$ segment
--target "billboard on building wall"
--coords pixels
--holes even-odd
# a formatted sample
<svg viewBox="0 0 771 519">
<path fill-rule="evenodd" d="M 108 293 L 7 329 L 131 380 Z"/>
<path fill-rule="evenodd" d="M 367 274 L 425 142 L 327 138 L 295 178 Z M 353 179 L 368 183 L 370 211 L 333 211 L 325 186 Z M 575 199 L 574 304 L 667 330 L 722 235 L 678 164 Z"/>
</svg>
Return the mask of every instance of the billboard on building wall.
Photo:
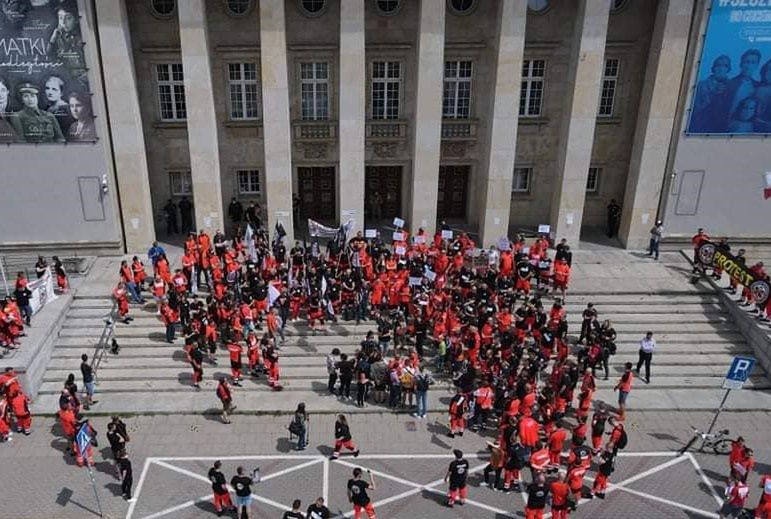
<svg viewBox="0 0 771 519">
<path fill-rule="evenodd" d="M 95 128 L 78 6 L 76 0 L 0 0 L 0 143 L 35 143 L 94 142 L 97 138 Z"/>
<path fill-rule="evenodd" d="M 771 133 L 771 0 L 712 0 L 711 8 L 693 98 L 687 134 L 722 134 L 743 135 Z"/>
</svg>

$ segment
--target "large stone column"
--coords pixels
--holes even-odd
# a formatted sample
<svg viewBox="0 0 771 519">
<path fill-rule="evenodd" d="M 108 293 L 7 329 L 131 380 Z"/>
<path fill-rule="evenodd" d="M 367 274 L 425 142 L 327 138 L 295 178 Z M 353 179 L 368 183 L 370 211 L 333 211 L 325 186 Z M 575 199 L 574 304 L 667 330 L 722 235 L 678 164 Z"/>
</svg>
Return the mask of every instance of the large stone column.
<svg viewBox="0 0 771 519">
<path fill-rule="evenodd" d="M 413 165 L 411 189 L 411 208 L 407 224 L 413 231 L 422 226 L 431 235 L 436 225 L 442 117 L 442 103 L 444 59 L 445 5 L 447 0 L 421 0 L 418 49 L 416 105 L 413 129 Z"/>
<path fill-rule="evenodd" d="M 637 248 L 648 246 L 649 232 L 656 218 L 680 89 L 692 14 L 693 0 L 661 0 L 658 7 L 641 96 L 622 211 L 622 216 L 619 233 L 622 242 L 626 248 Z"/>
<path fill-rule="evenodd" d="M 481 246 L 493 244 L 499 237 L 507 235 L 510 214 L 512 177 L 515 163 L 521 79 L 527 9 L 527 0 L 502 0 L 500 10 L 494 96 L 491 103 L 492 113 L 489 123 L 489 148 L 487 154 L 487 169 L 483 169 L 480 187 L 484 191 L 479 215 L 480 229 L 479 242 Z"/>
<path fill-rule="evenodd" d="M 269 230 L 272 236 L 277 221 L 283 222 L 290 244 L 293 237 L 291 138 L 287 58 L 284 0 L 260 0 L 260 39 L 262 83 L 264 146 L 265 154 L 266 204 Z"/>
<path fill-rule="evenodd" d="M 551 209 L 551 226 L 557 240 L 566 238 L 573 247 L 577 246 L 580 234 L 585 198 L 586 185 L 591 158 L 601 83 L 610 4 L 610 0 L 576 0 L 577 7 L 569 67 L 566 83 L 574 86 L 566 95 L 562 125 L 559 155 Z"/>
<path fill-rule="evenodd" d="M 198 230 L 205 230 L 210 234 L 217 229 L 224 229 L 217 122 L 214 104 L 206 13 L 205 0 L 187 0 L 177 3 L 180 29 L 180 37 L 186 101 L 188 142 L 189 148 L 196 226 Z"/>
<path fill-rule="evenodd" d="M 98 27 L 105 87 L 117 180 L 121 191 L 121 210 L 127 252 L 144 251 L 155 238 L 154 222 L 149 182 L 148 168 L 141 115 L 138 98 L 137 85 L 127 14 L 124 0 L 104 0 L 96 3 Z"/>
<path fill-rule="evenodd" d="M 361 0 L 341 0 L 340 47 L 339 118 L 339 168 L 337 191 L 338 218 L 341 224 L 352 218 L 356 221 L 354 231 L 364 229 L 364 199 L 365 177 L 364 163 L 365 153 L 365 126 L 366 80 L 364 4 Z"/>
</svg>

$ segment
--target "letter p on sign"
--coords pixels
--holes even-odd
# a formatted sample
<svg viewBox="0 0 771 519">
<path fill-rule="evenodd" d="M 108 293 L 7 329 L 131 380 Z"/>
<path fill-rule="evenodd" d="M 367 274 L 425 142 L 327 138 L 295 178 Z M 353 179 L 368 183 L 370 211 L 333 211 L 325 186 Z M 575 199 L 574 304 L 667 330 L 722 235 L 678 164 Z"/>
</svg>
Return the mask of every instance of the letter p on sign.
<svg viewBox="0 0 771 519">
<path fill-rule="evenodd" d="M 723 388 L 728 389 L 741 389 L 749 377 L 755 364 L 755 359 L 750 357 L 734 357 L 734 358 L 723 383 Z"/>
</svg>

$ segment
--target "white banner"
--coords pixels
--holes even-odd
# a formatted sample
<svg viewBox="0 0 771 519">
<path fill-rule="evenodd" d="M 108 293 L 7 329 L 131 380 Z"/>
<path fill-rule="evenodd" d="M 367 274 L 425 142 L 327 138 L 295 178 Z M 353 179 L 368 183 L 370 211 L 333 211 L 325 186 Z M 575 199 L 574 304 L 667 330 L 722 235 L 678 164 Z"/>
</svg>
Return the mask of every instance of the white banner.
<svg viewBox="0 0 771 519">
<path fill-rule="evenodd" d="M 37 313 L 44 305 L 56 299 L 57 297 L 54 290 L 53 276 L 48 268 L 42 277 L 28 283 L 28 287 L 32 294 L 30 298 L 30 303 L 33 313 Z"/>
<path fill-rule="evenodd" d="M 312 219 L 308 219 L 308 227 L 310 236 L 314 237 L 327 238 L 336 238 L 339 228 L 334 228 L 328 227 Z"/>
</svg>

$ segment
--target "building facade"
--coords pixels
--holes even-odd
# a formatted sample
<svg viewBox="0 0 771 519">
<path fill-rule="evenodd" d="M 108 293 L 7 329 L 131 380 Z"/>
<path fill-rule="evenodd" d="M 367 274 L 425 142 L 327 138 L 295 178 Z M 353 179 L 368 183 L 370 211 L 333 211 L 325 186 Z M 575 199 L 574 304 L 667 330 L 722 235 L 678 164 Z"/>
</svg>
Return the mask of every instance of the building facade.
<svg viewBox="0 0 771 519">
<path fill-rule="evenodd" d="M 143 250 L 156 234 L 166 233 L 165 207 L 169 200 L 193 203 L 193 227 L 210 231 L 231 227 L 227 214 L 230 200 L 258 204 L 261 218 L 270 229 L 280 220 L 291 235 L 307 217 L 333 226 L 353 218 L 358 230 L 403 217 L 409 227 L 433 231 L 441 220 L 477 232 L 480 243 L 493 244 L 501 236 L 549 224 L 555 237 L 577 243 L 582 232 L 606 228 L 608 205 L 613 198 L 623 207 L 618 239 L 628 248 L 645 246 L 654 220 L 663 218 L 667 234 L 689 236 L 696 226 L 743 238 L 768 238 L 771 206 L 762 202 L 762 171 L 771 170 L 771 149 L 764 135 L 740 136 L 690 135 L 686 130 L 712 0 L 77 0 L 98 139 L 78 145 L 11 143 L 4 146 L 0 168 L 13 187 L 0 194 L 0 248 L 61 247 L 107 250 Z"/>
</svg>

